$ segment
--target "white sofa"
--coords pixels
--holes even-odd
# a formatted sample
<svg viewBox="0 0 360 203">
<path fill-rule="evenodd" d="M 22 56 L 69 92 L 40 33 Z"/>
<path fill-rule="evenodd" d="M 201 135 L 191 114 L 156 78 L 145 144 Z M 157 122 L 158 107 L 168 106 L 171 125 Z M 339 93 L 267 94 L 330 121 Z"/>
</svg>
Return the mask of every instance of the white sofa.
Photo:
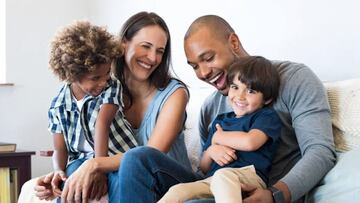
<svg viewBox="0 0 360 203">
<path fill-rule="evenodd" d="M 325 203 L 352 202 L 360 201 L 360 176 L 358 170 L 360 166 L 360 78 L 350 80 L 334 82 L 328 82 L 324 83 L 327 90 L 332 113 L 332 118 L 336 148 L 338 152 L 338 162 L 334 168 L 327 175 L 321 182 L 318 187 L 314 188 L 307 197 L 307 202 Z M 190 88 L 191 95 L 197 96 L 191 96 L 188 108 L 188 118 L 186 126 L 186 144 L 188 149 L 189 157 L 194 169 L 197 168 L 200 152 L 200 143 L 197 131 L 198 114 L 203 100 L 214 89 L 210 88 Z M 34 195 L 33 189 L 35 178 L 23 185 L 19 199 L 19 203 L 42 202 L 47 202 L 38 200 Z M 106 202 L 106 197 L 101 201 Z"/>
</svg>

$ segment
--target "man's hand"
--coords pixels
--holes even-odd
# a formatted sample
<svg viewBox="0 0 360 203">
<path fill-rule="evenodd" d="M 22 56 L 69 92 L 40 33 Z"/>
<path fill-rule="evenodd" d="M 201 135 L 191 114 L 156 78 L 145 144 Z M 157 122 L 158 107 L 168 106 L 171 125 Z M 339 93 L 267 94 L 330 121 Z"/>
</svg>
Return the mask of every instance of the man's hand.
<svg viewBox="0 0 360 203">
<path fill-rule="evenodd" d="M 246 184 L 242 184 L 241 187 L 244 194 L 243 196 L 243 198 L 244 196 L 243 203 L 274 203 L 272 195 L 270 191 L 266 189 L 257 188 L 251 185 Z"/>
<path fill-rule="evenodd" d="M 210 155 L 211 159 L 219 165 L 222 166 L 226 165 L 232 162 L 237 159 L 237 157 L 235 153 L 236 151 L 233 149 L 226 146 L 219 145 L 213 144 L 208 149 L 209 157 Z"/>
<path fill-rule="evenodd" d="M 34 187 L 35 193 L 36 196 L 41 200 L 47 200 L 47 201 L 55 199 L 57 197 L 54 193 L 52 189 L 51 181 L 52 181 L 54 174 L 53 172 L 52 172 L 45 176 L 43 176 L 38 178 L 36 182 L 36 186 Z"/>
</svg>

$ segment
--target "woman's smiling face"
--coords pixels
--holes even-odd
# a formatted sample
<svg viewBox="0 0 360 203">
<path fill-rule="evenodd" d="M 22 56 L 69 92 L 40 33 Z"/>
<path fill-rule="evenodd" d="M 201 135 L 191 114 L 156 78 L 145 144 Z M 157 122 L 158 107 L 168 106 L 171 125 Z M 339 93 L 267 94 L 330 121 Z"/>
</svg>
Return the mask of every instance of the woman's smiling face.
<svg viewBox="0 0 360 203">
<path fill-rule="evenodd" d="M 164 53 L 168 38 L 166 34 L 162 28 L 157 25 L 150 25 L 152 26 L 147 26 L 141 29 L 133 36 L 131 40 L 125 41 L 123 42 L 125 59 L 127 71 L 129 71 L 129 77 L 130 77 L 136 80 L 143 81 L 148 79 L 153 71 L 158 67 L 161 62 Z"/>
</svg>

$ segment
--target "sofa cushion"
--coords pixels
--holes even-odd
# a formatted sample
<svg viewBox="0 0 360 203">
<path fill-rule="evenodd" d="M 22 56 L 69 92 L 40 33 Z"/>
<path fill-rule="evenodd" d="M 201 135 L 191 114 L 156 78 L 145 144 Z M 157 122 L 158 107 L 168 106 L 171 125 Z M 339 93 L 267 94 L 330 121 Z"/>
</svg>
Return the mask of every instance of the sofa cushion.
<svg viewBox="0 0 360 203">
<path fill-rule="evenodd" d="M 351 150 L 360 146 L 360 78 L 355 79 L 333 82 L 325 82 L 324 84 L 327 91 L 329 101 L 331 109 L 331 113 L 333 129 L 336 150 L 342 152 Z"/>
</svg>

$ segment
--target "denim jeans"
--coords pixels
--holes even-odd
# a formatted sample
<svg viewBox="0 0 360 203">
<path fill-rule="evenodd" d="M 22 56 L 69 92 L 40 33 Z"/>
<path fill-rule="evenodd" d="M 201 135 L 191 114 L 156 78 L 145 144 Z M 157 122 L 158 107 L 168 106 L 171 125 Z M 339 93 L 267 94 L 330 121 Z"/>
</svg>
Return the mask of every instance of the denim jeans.
<svg viewBox="0 0 360 203">
<path fill-rule="evenodd" d="M 110 172 L 107 174 L 108 180 L 108 193 L 109 203 L 118 202 L 119 200 L 119 180 L 118 171 L 113 171 L 115 172 Z"/>
<path fill-rule="evenodd" d="M 132 203 L 157 202 L 168 190 L 172 186 L 178 183 L 189 182 L 198 180 L 202 178 L 201 176 L 186 168 L 165 154 L 151 147 L 142 146 L 131 149 L 124 154 L 119 171 L 119 187 L 120 189 L 119 202 L 124 203 L 130 202 Z"/>
</svg>

